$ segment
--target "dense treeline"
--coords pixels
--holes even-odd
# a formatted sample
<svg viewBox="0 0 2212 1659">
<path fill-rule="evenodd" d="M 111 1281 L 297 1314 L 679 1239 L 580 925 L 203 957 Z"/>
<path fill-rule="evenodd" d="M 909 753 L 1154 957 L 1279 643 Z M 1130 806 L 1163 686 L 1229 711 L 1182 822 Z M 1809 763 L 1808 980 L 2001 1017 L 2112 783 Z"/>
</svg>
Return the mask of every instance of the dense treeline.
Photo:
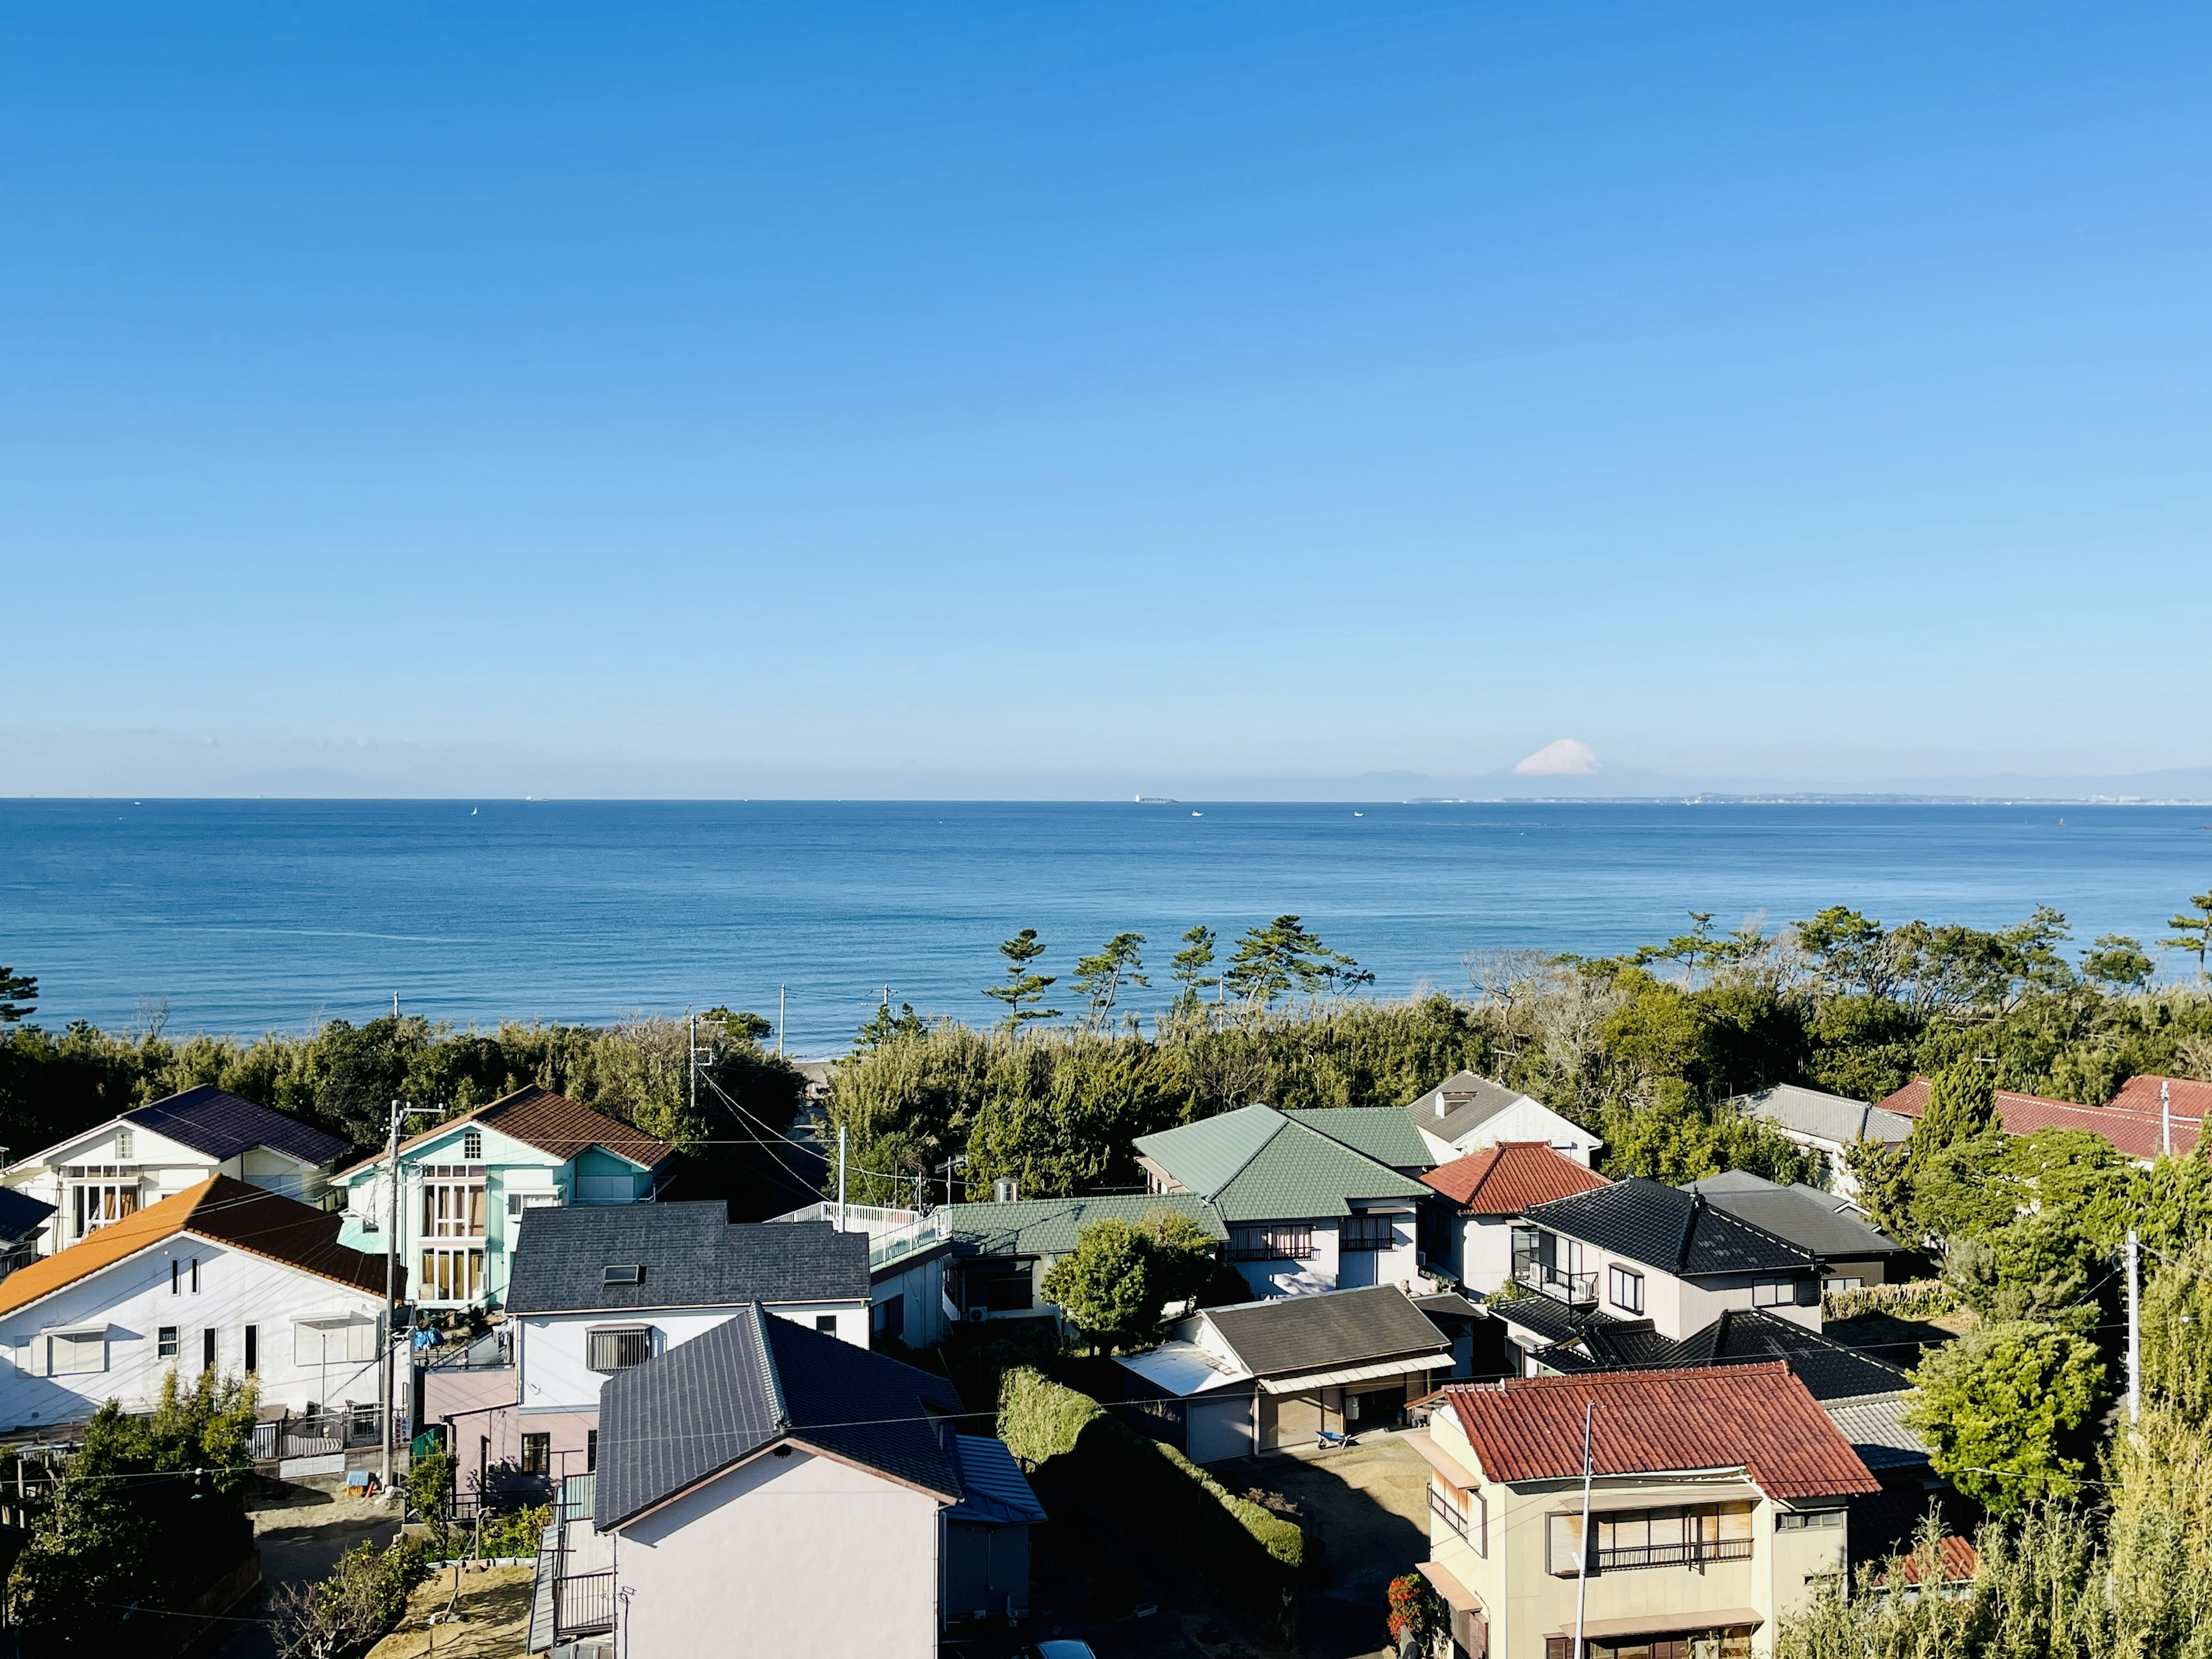
<svg viewBox="0 0 2212 1659">
<path fill-rule="evenodd" d="M 1291 937 L 1283 971 L 1248 970 L 1222 1002 L 1202 994 L 1219 983 L 1177 955 L 1182 994 L 1147 1032 L 1127 1018 L 1116 1030 L 1096 989 L 1108 959 L 1122 984 L 1143 970 L 1138 936 L 1118 934 L 1075 978 L 1092 1006 L 1071 1025 L 1008 1020 L 989 1030 L 884 1010 L 838 1070 L 834 1114 L 850 1131 L 856 1196 L 910 1199 L 918 1176 L 942 1195 L 951 1159 L 955 1192 L 987 1193 L 993 1177 L 1012 1175 L 1036 1196 L 1137 1184 L 1132 1137 L 1261 1100 L 1284 1108 L 1404 1103 L 1462 1066 L 1522 1089 L 1607 1139 L 1607 1170 L 1680 1181 L 1736 1166 L 1790 1180 L 1806 1173 L 1796 1152 L 1721 1103 L 1771 1084 L 1796 1081 L 1867 1100 L 1967 1057 L 1998 1087 L 2100 1103 L 2136 1072 L 2212 1078 L 2212 1000 L 2196 988 L 2150 988 L 2152 961 L 2140 942 L 2106 937 L 2070 960 L 2064 919 L 2048 909 L 1998 932 L 1913 922 L 1894 927 L 1834 908 L 1785 929 L 1714 934 L 1702 915 L 1690 933 L 1601 961 L 1508 954 L 1470 960 L 1471 994 L 1382 1004 L 1342 995 L 1347 963 L 1286 918 L 1247 938 Z M 1014 970 L 1044 996 L 1054 981 L 1034 973 L 1034 933 L 1010 941 Z M 1329 965 L 1299 976 L 1297 951 Z"/>
</svg>

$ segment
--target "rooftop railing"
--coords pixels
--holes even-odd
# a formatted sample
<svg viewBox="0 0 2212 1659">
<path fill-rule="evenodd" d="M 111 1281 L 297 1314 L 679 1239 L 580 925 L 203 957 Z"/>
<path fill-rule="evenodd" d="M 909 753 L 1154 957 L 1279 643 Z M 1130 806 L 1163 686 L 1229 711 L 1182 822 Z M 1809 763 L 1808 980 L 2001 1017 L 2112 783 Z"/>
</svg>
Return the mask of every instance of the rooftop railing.
<svg viewBox="0 0 2212 1659">
<path fill-rule="evenodd" d="M 833 1201 L 823 1201 L 771 1219 L 781 1223 L 825 1221 L 844 1231 L 868 1236 L 871 1270 L 935 1244 L 947 1236 L 947 1223 L 943 1211 L 921 1212 L 908 1209 L 848 1204 L 841 1207 Z"/>
</svg>

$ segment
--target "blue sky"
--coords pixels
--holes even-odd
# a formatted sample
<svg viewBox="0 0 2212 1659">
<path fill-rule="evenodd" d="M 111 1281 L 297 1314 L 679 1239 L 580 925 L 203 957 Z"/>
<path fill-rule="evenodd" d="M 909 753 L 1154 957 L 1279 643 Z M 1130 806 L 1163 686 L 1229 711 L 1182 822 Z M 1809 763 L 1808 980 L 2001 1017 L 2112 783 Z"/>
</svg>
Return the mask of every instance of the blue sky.
<svg viewBox="0 0 2212 1659">
<path fill-rule="evenodd" d="M 2127 772 L 2206 765 L 2212 389 L 2212 13 L 2200 6 L 565 7 L 248 9 L 19 8 L 0 70 L 0 543 L 9 624 L 0 793 L 1079 793 L 1263 790 L 1382 770 L 1478 778 L 1565 737 L 1613 765 L 1706 782 Z"/>
</svg>

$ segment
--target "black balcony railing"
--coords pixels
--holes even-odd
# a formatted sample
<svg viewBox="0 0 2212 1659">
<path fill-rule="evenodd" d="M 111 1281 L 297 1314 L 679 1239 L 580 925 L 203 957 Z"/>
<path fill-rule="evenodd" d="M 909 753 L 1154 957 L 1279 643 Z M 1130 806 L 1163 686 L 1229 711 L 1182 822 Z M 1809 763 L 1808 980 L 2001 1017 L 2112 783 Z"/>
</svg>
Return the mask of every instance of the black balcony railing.
<svg viewBox="0 0 2212 1659">
<path fill-rule="evenodd" d="M 1682 1565 L 1699 1565 L 1708 1562 L 1745 1560 L 1752 1557 L 1752 1540 L 1745 1539 L 1665 1543 L 1597 1549 L 1594 1553 L 1594 1570 L 1598 1572 Z"/>
<path fill-rule="evenodd" d="M 611 1569 L 558 1577 L 553 1585 L 554 1639 L 557 1644 L 575 1636 L 609 1632 L 614 1627 L 615 1574 Z"/>
</svg>

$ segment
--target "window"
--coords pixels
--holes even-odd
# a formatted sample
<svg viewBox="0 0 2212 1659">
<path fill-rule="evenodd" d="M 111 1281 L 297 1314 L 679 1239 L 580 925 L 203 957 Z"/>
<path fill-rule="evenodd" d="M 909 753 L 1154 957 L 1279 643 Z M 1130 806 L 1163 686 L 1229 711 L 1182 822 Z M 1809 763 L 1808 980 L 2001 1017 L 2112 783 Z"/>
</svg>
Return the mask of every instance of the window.
<svg viewBox="0 0 2212 1659">
<path fill-rule="evenodd" d="M 100 1228 L 135 1213 L 137 1208 L 137 1183 L 134 1174 L 126 1177 L 118 1166 L 82 1166 L 81 1172 L 84 1177 L 70 1186 L 70 1211 L 75 1238 L 81 1239 Z"/>
<path fill-rule="evenodd" d="M 1695 1566 L 1709 1561 L 1749 1559 L 1752 1552 L 1751 1504 L 1735 1504 L 1601 1512 L 1590 1517 L 1596 1534 L 1589 1566 L 1599 1572 L 1671 1566 Z M 1571 1513 L 1554 1513 L 1549 1516 L 1547 1571 L 1557 1577 L 1577 1576 L 1580 1547 L 1581 1516 Z"/>
<path fill-rule="evenodd" d="M 1750 1653 L 1750 1629 L 1740 1626 L 1649 1638 L 1632 1636 L 1602 1641 L 1592 1638 L 1585 1644 L 1588 1659 L 1747 1659 Z M 1545 1647 L 1546 1659 L 1574 1659 L 1571 1637 L 1547 1637 Z"/>
<path fill-rule="evenodd" d="M 903 1293 L 895 1293 L 875 1304 L 873 1310 L 873 1322 L 877 1333 L 888 1338 L 902 1338 L 905 1322 Z"/>
<path fill-rule="evenodd" d="M 1609 1269 L 1608 1293 L 1614 1305 L 1626 1312 L 1641 1315 L 1644 1310 L 1644 1279 L 1641 1273 L 1614 1264 Z"/>
<path fill-rule="evenodd" d="M 1228 1259 L 1242 1261 L 1307 1260 L 1314 1255 L 1313 1231 L 1310 1223 L 1235 1226 L 1231 1229 Z"/>
<path fill-rule="evenodd" d="M 1430 1512 L 1465 1540 L 1478 1556 L 1486 1556 L 1486 1502 L 1480 1492 L 1446 1486 L 1432 1476 L 1429 1490 Z"/>
<path fill-rule="evenodd" d="M 178 1355 L 178 1327 L 163 1325 L 157 1329 L 157 1358 L 173 1360 Z"/>
<path fill-rule="evenodd" d="M 521 1436 L 521 1472 L 527 1474 L 544 1475 L 549 1473 L 550 1462 L 550 1433 L 526 1433 Z"/>
<path fill-rule="evenodd" d="M 428 1239 L 480 1238 L 485 1236 L 486 1185 L 483 1169 L 463 1166 L 430 1166 L 425 1169 L 422 1192 L 422 1235 Z"/>
<path fill-rule="evenodd" d="M 180 1283 L 181 1262 L 173 1258 L 170 1261 L 171 1273 L 171 1289 L 173 1296 L 179 1294 L 180 1291 Z"/>
<path fill-rule="evenodd" d="M 818 1333 L 836 1337 L 837 1332 L 837 1317 L 833 1314 L 816 1316 L 814 1321 L 814 1328 Z"/>
<path fill-rule="evenodd" d="M 243 1328 L 243 1370 L 250 1375 L 258 1371 L 258 1326 L 248 1324 Z"/>
<path fill-rule="evenodd" d="M 375 1358 L 375 1322 L 372 1319 L 337 1316 L 295 1321 L 295 1364 L 301 1366 L 318 1366 L 331 1363 L 366 1361 Z"/>
<path fill-rule="evenodd" d="M 1762 1280 L 1755 1283 L 1753 1288 L 1753 1306 L 1761 1308 L 1789 1304 L 1794 1300 L 1794 1285 L 1790 1280 Z"/>
<path fill-rule="evenodd" d="M 462 1157 L 467 1161 L 479 1161 L 483 1156 L 483 1139 L 480 1130 L 472 1128 L 465 1132 Z"/>
<path fill-rule="evenodd" d="M 1340 1249 L 1346 1250 L 1386 1251 L 1395 1248 L 1398 1241 L 1395 1227 L 1395 1216 L 1390 1214 L 1354 1213 L 1340 1224 Z"/>
<path fill-rule="evenodd" d="M 587 1364 L 592 1370 L 611 1374 L 638 1365 L 653 1358 L 652 1333 L 649 1327 L 597 1328 L 587 1332 Z"/>
<path fill-rule="evenodd" d="M 190 1288 L 192 1293 L 198 1294 L 201 1289 L 199 1261 L 195 1256 L 190 1259 L 189 1265 Z"/>
<path fill-rule="evenodd" d="M 1836 1529 L 1844 1527 L 1846 1513 L 1843 1508 L 1779 1511 L 1776 1517 L 1777 1531 L 1809 1529 Z"/>
<path fill-rule="evenodd" d="M 482 1291 L 484 1251 L 480 1248 L 426 1248 L 422 1253 L 422 1272 L 416 1288 L 417 1299 L 425 1303 L 463 1303 L 475 1301 Z"/>
<path fill-rule="evenodd" d="M 131 1160 L 134 1156 L 134 1133 L 131 1128 L 124 1127 L 118 1130 L 115 1139 L 115 1155 L 120 1160 Z"/>
<path fill-rule="evenodd" d="M 203 1352 L 203 1371 L 216 1370 L 217 1360 L 217 1332 L 212 1328 L 203 1328 L 202 1349 Z"/>
<path fill-rule="evenodd" d="M 629 1204 L 636 1199 L 636 1182 L 633 1176 L 624 1174 L 611 1176 L 578 1176 L 575 1182 L 576 1201 L 582 1205 Z"/>
<path fill-rule="evenodd" d="M 996 1261 L 979 1260 L 969 1262 L 961 1271 L 965 1309 L 971 1310 L 1018 1312 L 1029 1310 L 1034 1304 L 1032 1263 L 1024 1260 Z"/>
<path fill-rule="evenodd" d="M 586 1430 L 586 1457 L 587 1473 L 595 1472 L 599 1446 L 599 1431 L 595 1428 Z"/>
<path fill-rule="evenodd" d="M 642 1284 L 644 1275 L 643 1267 L 640 1264 L 609 1265 L 603 1267 L 603 1285 L 609 1285 Z"/>
<path fill-rule="evenodd" d="M 1824 1281 L 1823 1289 L 1825 1293 L 1831 1294 L 1859 1291 L 1863 1287 L 1863 1278 L 1860 1276 L 1838 1276 L 1830 1278 Z"/>
<path fill-rule="evenodd" d="M 1596 1274 L 1583 1270 L 1583 1246 L 1579 1241 L 1564 1238 L 1547 1230 L 1516 1227 L 1513 1237 L 1513 1277 L 1528 1287 L 1572 1302 L 1595 1302 L 1596 1296 Z"/>
<path fill-rule="evenodd" d="M 54 1334 L 48 1338 L 48 1375 L 58 1376 L 99 1372 L 106 1370 L 106 1336 L 103 1331 Z"/>
</svg>

